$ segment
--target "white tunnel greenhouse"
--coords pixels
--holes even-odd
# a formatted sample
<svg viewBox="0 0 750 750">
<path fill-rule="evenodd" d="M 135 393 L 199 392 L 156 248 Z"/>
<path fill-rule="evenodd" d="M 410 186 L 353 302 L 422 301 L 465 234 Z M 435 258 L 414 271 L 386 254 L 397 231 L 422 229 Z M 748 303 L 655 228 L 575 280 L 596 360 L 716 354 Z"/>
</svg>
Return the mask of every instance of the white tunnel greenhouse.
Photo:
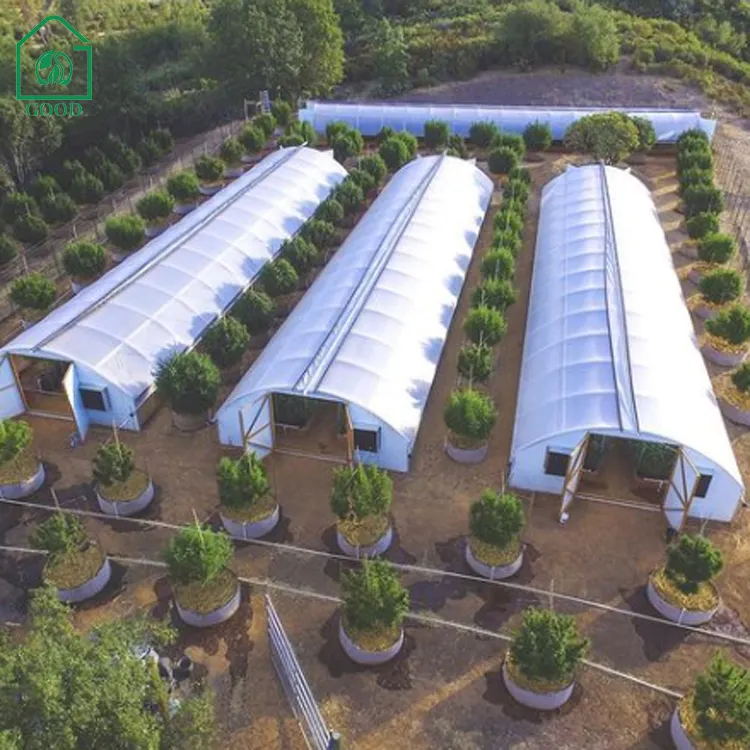
<svg viewBox="0 0 750 750">
<path fill-rule="evenodd" d="M 79 435 L 85 437 L 90 422 L 137 430 L 151 412 L 146 403 L 153 390 L 155 367 L 165 356 L 193 347 L 210 324 L 225 312 L 279 250 L 283 242 L 293 236 L 347 173 L 328 153 L 302 147 L 275 151 L 225 188 L 0 350 L 0 416 L 9 417 L 28 412 L 75 421 Z"/>
<path fill-rule="evenodd" d="M 385 126 L 398 130 L 405 130 L 419 137 L 423 135 L 425 121 L 440 120 L 448 123 L 453 133 L 467 138 L 471 124 L 478 122 L 493 122 L 504 132 L 521 134 L 528 125 L 537 121 L 550 124 L 553 140 L 562 140 L 566 130 L 573 122 L 586 115 L 617 110 L 650 119 L 655 129 L 658 143 L 664 144 L 673 143 L 684 131 L 695 128 L 703 130 L 712 139 L 716 124 L 714 120 L 703 118 L 699 111 L 672 109 L 649 109 L 538 107 L 489 106 L 479 105 L 443 105 L 396 103 L 373 103 L 369 104 L 309 101 L 298 113 L 300 120 L 310 122 L 317 132 L 323 133 L 329 123 L 341 121 L 360 131 L 364 136 L 373 137 Z"/>
<path fill-rule="evenodd" d="M 415 159 L 396 174 L 217 413 L 220 443 L 244 447 L 264 455 L 273 450 L 313 453 L 326 441 L 338 448 L 339 459 L 357 458 L 392 470 L 407 471 L 427 399 L 492 192 L 492 182 L 471 162 L 443 155 Z M 275 396 L 311 398 L 324 411 L 334 409 L 337 427 L 320 438 L 325 425 L 312 419 L 308 441 L 291 441 L 276 416 Z"/>
<path fill-rule="evenodd" d="M 654 509 L 661 505 L 670 525 L 680 529 L 687 517 L 731 521 L 744 495 L 743 483 L 701 353 L 654 203 L 647 187 L 629 172 L 600 165 L 571 168 L 548 184 L 543 191 L 509 470 L 509 483 L 516 488 L 562 494 L 561 520 L 565 520 L 571 502 L 588 480 L 585 463 L 595 437 L 603 444 L 621 444 L 625 449 L 654 443 L 672 446 L 675 458 L 654 500 Z"/>
</svg>

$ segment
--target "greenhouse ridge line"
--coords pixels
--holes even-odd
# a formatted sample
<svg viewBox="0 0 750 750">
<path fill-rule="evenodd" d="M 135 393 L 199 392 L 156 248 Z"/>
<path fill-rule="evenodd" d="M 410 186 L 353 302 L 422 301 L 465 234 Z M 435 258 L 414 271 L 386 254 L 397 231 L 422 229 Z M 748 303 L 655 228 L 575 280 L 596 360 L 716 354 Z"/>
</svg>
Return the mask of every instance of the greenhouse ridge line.
<svg viewBox="0 0 750 750">
<path fill-rule="evenodd" d="M 750 646 L 750 639 L 678 623 L 652 615 L 645 614 L 572 595 L 503 580 L 493 580 L 455 571 L 398 563 L 390 563 L 395 569 L 410 573 L 418 573 L 430 576 L 440 576 L 468 581 L 474 583 L 489 584 L 533 594 L 550 599 L 565 601 L 584 607 L 597 609 L 635 619 L 675 628 L 743 646 Z M 0 502 L 22 507 L 76 514 L 108 521 L 126 521 L 138 524 L 177 530 L 184 529 L 184 525 L 174 524 L 161 521 L 126 517 L 119 517 L 99 512 L 70 508 L 65 508 L 4 498 L 0 498 Z M 281 551 L 292 552 L 346 562 L 359 562 L 359 560 L 345 555 L 258 539 L 240 539 L 232 537 L 233 541 L 275 549 Z M 13 551 L 0 544 L 0 551 Z M 21 552 L 27 548 L 17 548 Z"/>
<path fill-rule="evenodd" d="M 505 633 L 499 633 L 476 626 L 464 624 L 442 618 L 410 612 L 407 616 L 408 619 L 439 627 L 451 628 L 481 636 L 509 642 L 513 639 Z M 330 603 L 342 604 L 341 598 L 291 586 L 264 579 L 244 576 L 237 576 L 238 581 L 254 586 L 277 590 L 289 594 L 305 596 Z M 676 699 L 683 699 L 683 694 L 632 675 L 584 658 L 581 663 L 595 670 L 637 684 Z M 135 558 L 107 555 L 112 561 L 127 564 L 135 564 L 163 568 L 169 567 L 165 562 L 151 560 L 147 558 Z M 0 544 L 0 551 L 11 551 L 29 554 L 47 554 L 47 551 L 18 547 L 7 547 Z"/>
</svg>

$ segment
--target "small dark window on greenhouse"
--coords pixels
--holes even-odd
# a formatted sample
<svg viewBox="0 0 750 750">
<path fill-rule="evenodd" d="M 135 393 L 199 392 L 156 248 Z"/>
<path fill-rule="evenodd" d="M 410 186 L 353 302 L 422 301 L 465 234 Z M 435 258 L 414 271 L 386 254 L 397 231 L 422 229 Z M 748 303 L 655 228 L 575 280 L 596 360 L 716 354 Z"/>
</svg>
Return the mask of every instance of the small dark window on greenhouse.
<svg viewBox="0 0 750 750">
<path fill-rule="evenodd" d="M 712 475 L 706 474 L 700 474 L 699 476 L 694 495 L 694 497 L 701 498 L 705 498 L 709 488 L 712 480 Z"/>
<path fill-rule="evenodd" d="M 369 430 L 357 429 L 355 428 L 353 432 L 354 446 L 356 449 L 374 453 L 378 452 L 379 446 L 379 430 Z"/>
<path fill-rule="evenodd" d="M 545 464 L 545 473 L 549 475 L 565 477 L 567 473 L 570 458 L 570 454 L 548 450 L 547 452 Z"/>
<path fill-rule="evenodd" d="M 89 410 L 106 412 L 108 408 L 105 390 L 95 390 L 80 388 L 79 391 L 84 407 Z"/>
</svg>

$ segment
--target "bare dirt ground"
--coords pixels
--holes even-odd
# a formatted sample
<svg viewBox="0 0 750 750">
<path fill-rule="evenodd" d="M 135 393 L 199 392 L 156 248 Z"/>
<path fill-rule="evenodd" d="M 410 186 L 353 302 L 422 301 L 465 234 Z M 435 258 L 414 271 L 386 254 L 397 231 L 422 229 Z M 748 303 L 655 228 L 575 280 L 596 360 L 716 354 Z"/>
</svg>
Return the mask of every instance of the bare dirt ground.
<svg viewBox="0 0 750 750">
<path fill-rule="evenodd" d="M 406 648 L 395 664 L 375 670 L 356 670 L 344 657 L 335 639 L 335 605 L 276 592 L 273 596 L 329 724 L 343 733 L 349 747 L 478 750 L 493 748 L 669 748 L 665 724 L 673 703 L 657 692 L 585 669 L 574 704 L 552 718 L 522 711 L 510 702 L 498 678 L 503 643 L 448 628 L 408 624 Z M 532 264 L 540 190 L 571 158 L 550 153 L 543 163 L 531 164 L 534 193 L 529 205 L 525 243 L 517 268 L 518 302 L 508 311 L 508 334 L 498 349 L 499 367 L 488 385 L 501 413 L 486 462 L 474 467 L 456 465 L 444 455 L 443 403 L 456 381 L 456 360 L 461 338 L 460 326 L 479 275 L 479 259 L 491 242 L 493 209 L 486 220 L 429 400 L 410 474 L 395 477 L 394 520 L 398 537 L 389 559 L 434 567 L 437 574 L 408 573 L 405 578 L 415 610 L 466 625 L 507 633 L 524 607 L 548 599 L 531 593 L 514 593 L 493 584 L 453 579 L 439 571 L 469 572 L 461 559 L 469 505 L 486 486 L 498 487 L 508 459 Z M 665 525 L 659 514 L 577 501 L 567 526 L 557 524 L 558 498 L 538 496 L 527 504 L 527 559 L 517 581 L 542 589 L 573 594 L 640 612 L 651 613 L 643 595 L 644 582 L 663 556 Z M 180 625 L 181 643 L 217 690 L 219 713 L 226 734 L 222 747 L 298 749 L 301 740 L 272 673 L 265 639 L 261 587 L 248 591 L 242 612 L 226 625 L 203 634 Z M 158 486 L 157 501 L 144 517 L 180 524 L 194 516 L 216 522 L 215 466 L 221 451 L 212 428 L 188 435 L 175 432 L 168 409 L 160 410 L 142 433 L 125 436 Z M 583 607 L 557 603 L 558 608 L 576 615 L 592 643 L 592 659 L 675 690 L 685 691 L 717 645 L 708 638 Z M 283 509 L 283 521 L 269 540 L 324 552 L 336 552 L 332 514 L 328 510 L 331 464 L 277 455 L 270 462 L 272 480 Z M 90 487 L 90 458 L 108 431 L 95 428 L 85 446 L 66 448 L 71 424 L 31 419 L 61 506 L 96 509 Z M 340 562 L 296 552 L 241 545 L 234 565 L 239 574 L 333 596 L 339 595 Z M 169 585 L 161 570 L 130 563 L 116 566 L 115 580 L 98 600 L 77 610 L 80 627 L 145 608 L 160 616 L 169 612 Z M 750 616 L 745 584 L 750 567 L 747 512 L 732 526 L 709 530 L 727 554 L 727 567 L 719 584 L 727 604 L 718 625 L 741 636 Z M 171 531 L 119 521 L 85 520 L 89 529 L 111 555 L 158 560 Z M 4 618 L 22 620 L 27 588 L 39 584 L 41 561 L 15 554 L 1 557 L 0 602 Z M 676 205 L 674 166 L 671 158 L 654 158 L 638 170 L 651 182 L 664 226 L 676 250 L 685 239 Z M 26 546 L 29 531 L 47 512 L 6 507 L 0 515 L 1 543 Z M 744 477 L 750 480 L 750 437 L 733 428 L 732 434 Z M 49 489 L 43 489 L 34 499 L 52 505 Z"/>
</svg>

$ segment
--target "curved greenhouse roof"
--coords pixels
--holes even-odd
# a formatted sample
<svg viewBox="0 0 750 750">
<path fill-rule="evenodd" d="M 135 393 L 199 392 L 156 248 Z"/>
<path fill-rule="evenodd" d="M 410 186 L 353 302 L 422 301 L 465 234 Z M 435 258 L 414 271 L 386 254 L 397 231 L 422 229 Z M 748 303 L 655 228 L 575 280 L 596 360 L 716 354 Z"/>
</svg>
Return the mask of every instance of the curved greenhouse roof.
<svg viewBox="0 0 750 750">
<path fill-rule="evenodd" d="M 610 430 L 633 436 L 650 436 L 694 450 L 723 470 L 741 489 L 742 481 L 693 328 L 660 221 L 648 189 L 628 171 L 599 165 L 571 168 L 548 184 L 543 192 L 513 440 L 512 459 L 523 450 L 567 433 Z"/>
<path fill-rule="evenodd" d="M 165 355 L 193 346 L 206 328 L 232 304 L 289 237 L 299 229 L 347 172 L 328 153 L 301 147 L 275 152 L 81 292 L 7 345 L 2 352 L 52 359 L 62 359 L 86 367 L 135 399 L 152 384 L 154 367 Z"/>
<path fill-rule="evenodd" d="M 401 435 L 409 446 L 414 442 L 443 347 L 492 192 L 492 182 L 471 162 L 447 156 L 429 156 L 412 161 L 395 175 L 217 413 L 220 430 L 224 419 L 233 426 L 236 422 L 233 413 L 269 393 L 285 392 L 351 403 L 369 412 Z"/>
<path fill-rule="evenodd" d="M 299 110 L 299 119 L 311 123 L 317 132 L 323 132 L 330 122 L 342 121 L 359 130 L 366 136 L 375 136 L 385 125 L 397 130 L 406 130 L 417 136 L 423 136 L 425 121 L 440 120 L 448 122 L 453 133 L 466 137 L 472 124 L 481 121 L 492 121 L 504 132 L 521 134 L 528 125 L 536 121 L 550 124 L 554 140 L 561 140 L 568 126 L 585 115 L 616 110 L 650 119 L 655 129 L 658 143 L 673 143 L 685 129 L 700 128 L 712 139 L 716 122 L 702 117 L 700 112 L 691 110 L 581 107 L 530 107 L 463 105 L 441 105 L 398 103 L 372 103 L 368 104 L 308 101 L 305 107 Z"/>
</svg>

